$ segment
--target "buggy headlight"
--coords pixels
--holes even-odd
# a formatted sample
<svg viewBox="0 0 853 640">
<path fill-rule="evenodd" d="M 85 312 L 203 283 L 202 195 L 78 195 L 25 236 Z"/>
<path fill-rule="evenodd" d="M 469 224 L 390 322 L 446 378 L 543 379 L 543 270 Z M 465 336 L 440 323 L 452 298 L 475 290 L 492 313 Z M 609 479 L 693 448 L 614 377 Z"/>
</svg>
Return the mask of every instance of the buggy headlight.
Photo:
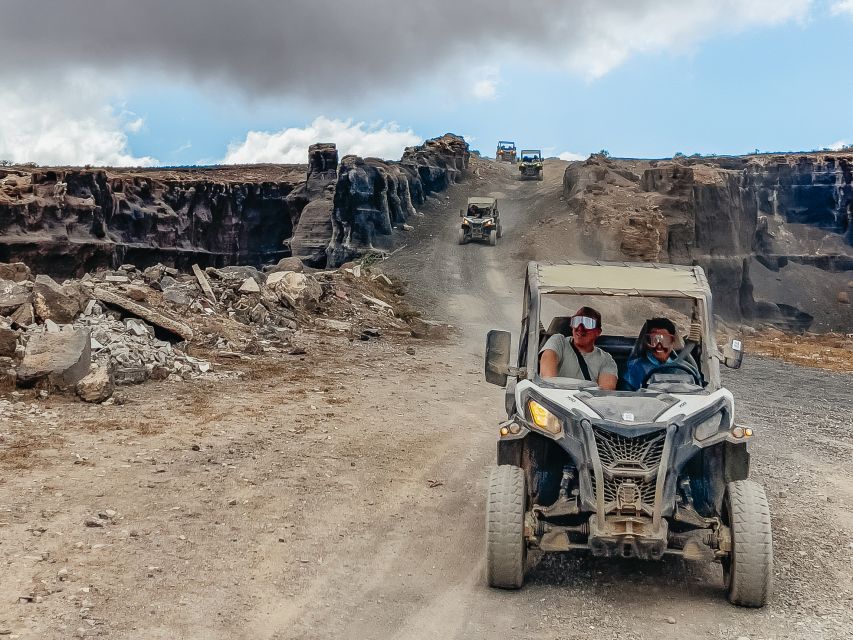
<svg viewBox="0 0 853 640">
<path fill-rule="evenodd" d="M 699 441 L 707 439 L 719 433 L 722 428 L 727 428 L 728 425 L 723 425 L 725 415 L 723 411 L 719 411 L 696 425 L 694 429 L 694 437 Z"/>
<path fill-rule="evenodd" d="M 537 427 L 555 435 L 561 433 L 562 429 L 561 421 L 556 416 L 543 406 L 534 400 L 528 401 L 528 408 L 532 421 Z"/>
</svg>

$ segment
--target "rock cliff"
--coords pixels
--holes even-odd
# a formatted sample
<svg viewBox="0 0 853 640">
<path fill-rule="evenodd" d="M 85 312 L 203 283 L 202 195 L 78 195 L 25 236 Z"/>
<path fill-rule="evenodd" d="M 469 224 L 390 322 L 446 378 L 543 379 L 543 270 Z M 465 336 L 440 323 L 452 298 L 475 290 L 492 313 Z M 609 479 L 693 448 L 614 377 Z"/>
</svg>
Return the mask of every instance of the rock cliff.
<svg viewBox="0 0 853 640">
<path fill-rule="evenodd" d="M 337 265 L 371 250 L 389 251 L 392 247 L 392 229 L 406 223 L 429 194 L 443 190 L 460 179 L 469 162 L 470 155 L 467 143 L 459 136 L 447 134 L 417 147 L 407 148 L 400 162 L 387 162 L 373 158 L 346 156 L 342 160 L 336 185 L 331 219 L 332 233 L 327 251 L 329 265 Z"/>
<path fill-rule="evenodd" d="M 731 319 L 769 319 L 792 328 L 851 329 L 853 314 L 843 299 L 853 264 L 853 155 L 841 153 L 751 156 L 739 158 L 686 158 L 669 161 L 618 160 L 596 155 L 586 161 L 570 164 L 564 174 L 564 196 L 571 210 L 576 213 L 590 252 L 603 258 L 699 264 L 705 268 L 715 295 L 715 311 Z"/>
<path fill-rule="evenodd" d="M 205 168 L 117 170 L 113 169 L 14 167 L 0 168 L 0 262 L 24 262 L 36 271 L 62 277 L 79 276 L 88 271 L 131 263 L 143 268 L 159 262 L 187 270 L 190 266 L 259 265 L 294 255 L 313 268 L 339 264 L 371 249 L 390 249 L 392 228 L 405 222 L 429 193 L 439 191 L 458 180 L 468 161 L 468 148 L 463 139 L 449 134 L 407 150 L 399 163 L 345 156 L 339 170 L 336 145 L 324 142 L 309 147 L 309 165 L 259 165 Z"/>
</svg>

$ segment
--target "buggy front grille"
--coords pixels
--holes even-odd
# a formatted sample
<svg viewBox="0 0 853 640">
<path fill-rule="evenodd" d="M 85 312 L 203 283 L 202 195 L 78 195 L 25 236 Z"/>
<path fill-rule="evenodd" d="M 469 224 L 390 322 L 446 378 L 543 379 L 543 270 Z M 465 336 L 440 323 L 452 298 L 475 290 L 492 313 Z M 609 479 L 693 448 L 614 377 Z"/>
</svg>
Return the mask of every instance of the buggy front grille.
<svg viewBox="0 0 853 640">
<path fill-rule="evenodd" d="M 605 511 L 613 511 L 626 495 L 635 496 L 642 505 L 646 505 L 650 509 L 654 506 L 657 472 L 660 465 L 666 434 L 663 430 L 637 436 L 629 437 L 593 427 L 595 443 L 603 470 Z M 594 493 L 597 489 L 594 473 L 590 469 L 590 477 Z M 640 504 L 636 504 L 634 508 L 638 510 L 642 508 Z"/>
</svg>

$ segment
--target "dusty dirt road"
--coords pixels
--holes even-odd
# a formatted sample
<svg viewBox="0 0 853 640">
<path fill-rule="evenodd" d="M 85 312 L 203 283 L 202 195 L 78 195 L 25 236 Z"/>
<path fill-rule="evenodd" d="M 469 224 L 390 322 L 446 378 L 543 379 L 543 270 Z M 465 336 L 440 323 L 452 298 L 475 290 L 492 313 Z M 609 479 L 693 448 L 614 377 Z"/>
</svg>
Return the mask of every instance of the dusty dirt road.
<svg viewBox="0 0 853 640">
<path fill-rule="evenodd" d="M 517 183 L 509 167 L 476 162 L 480 174 L 431 202 L 404 250 L 386 263 L 386 270 L 409 278 L 411 299 L 433 317 L 455 321 L 462 333 L 447 343 L 435 344 L 389 336 L 363 343 L 335 335 L 301 335 L 306 355 L 259 359 L 245 368 L 244 380 L 146 385 L 129 389 L 126 405 L 97 408 L 56 397 L 13 396 L 0 409 L 0 632 L 21 638 L 400 638 L 807 638 L 818 640 L 850 637 L 853 618 L 853 473 L 849 407 L 852 377 L 755 357 L 724 379 L 739 399 L 742 418 L 759 428 L 753 475 L 766 485 L 775 517 L 776 596 L 762 611 L 736 609 L 725 601 L 719 568 L 672 560 L 656 563 L 595 560 L 580 554 L 550 557 L 532 566 L 524 590 L 506 593 L 487 588 L 482 577 L 485 477 L 494 457 L 495 426 L 502 417 L 502 390 L 484 383 L 481 372 L 484 330 L 493 327 L 517 331 L 522 265 L 531 252 L 522 235 L 526 227 L 559 208 L 559 164 L 550 162 L 544 183 Z M 454 244 L 459 208 L 468 194 L 499 196 L 506 235 L 497 247 Z M 101 512 L 106 526 L 86 527 L 85 520 Z"/>
</svg>

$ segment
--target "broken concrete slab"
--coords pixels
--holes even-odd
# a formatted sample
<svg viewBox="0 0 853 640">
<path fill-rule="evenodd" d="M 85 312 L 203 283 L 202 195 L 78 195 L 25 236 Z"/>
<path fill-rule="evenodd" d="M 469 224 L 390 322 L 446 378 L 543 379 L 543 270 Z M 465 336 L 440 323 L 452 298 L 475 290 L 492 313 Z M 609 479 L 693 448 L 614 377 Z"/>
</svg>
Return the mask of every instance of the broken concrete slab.
<svg viewBox="0 0 853 640">
<path fill-rule="evenodd" d="M 37 333 L 31 336 L 28 342 L 23 360 L 18 370 L 18 383 L 25 385 L 32 384 L 46 378 L 52 386 L 62 390 L 75 388 L 77 383 L 89 374 L 90 358 L 90 334 L 88 330 L 77 329 L 52 333 Z"/>
<path fill-rule="evenodd" d="M 198 264 L 193 264 L 192 269 L 202 291 L 209 300 L 214 303 L 217 301 L 214 293 L 206 276 L 199 266 Z"/>
<path fill-rule="evenodd" d="M 244 280 L 242 284 L 238 290 L 241 293 L 249 294 L 256 293 L 260 293 L 260 287 L 257 281 L 253 277 L 249 277 Z"/>
<path fill-rule="evenodd" d="M 5 315 L 9 314 L 17 310 L 21 305 L 29 303 L 31 299 L 31 292 L 26 288 L 20 284 L 7 280 L 0 280 L 0 314 Z"/>
<path fill-rule="evenodd" d="M 318 326 L 338 331 L 352 331 L 352 324 L 348 322 L 325 318 L 319 318 L 314 322 Z"/>
<path fill-rule="evenodd" d="M 107 304 L 118 307 L 130 314 L 144 320 L 150 324 L 160 328 L 169 333 L 174 334 L 188 341 L 192 340 L 193 332 L 190 327 L 174 318 L 172 318 L 161 312 L 150 309 L 125 297 L 98 287 L 93 292 L 96 299 Z"/>
<path fill-rule="evenodd" d="M 91 372 L 77 383 L 76 388 L 77 393 L 80 398 L 87 402 L 98 403 L 105 401 L 113 394 L 114 388 L 114 380 L 108 368 L 104 366 L 95 366 Z"/>
<path fill-rule="evenodd" d="M 450 337 L 453 330 L 451 325 L 423 319 L 416 317 L 412 317 L 408 321 L 412 337 L 420 338 L 446 339 Z"/>
<path fill-rule="evenodd" d="M 48 276 L 39 274 L 34 281 L 32 300 L 35 313 L 42 320 L 52 320 L 60 324 L 71 323 L 80 311 L 79 301 L 68 293 L 65 289 Z"/>
<path fill-rule="evenodd" d="M 24 327 L 32 325 L 35 321 L 34 309 L 31 303 L 28 302 L 23 304 L 11 315 L 10 320 L 13 326 Z"/>
<path fill-rule="evenodd" d="M 394 317 L 394 312 L 393 307 L 389 304 L 383 301 L 368 295 L 362 293 L 362 298 L 370 305 Z"/>
</svg>

